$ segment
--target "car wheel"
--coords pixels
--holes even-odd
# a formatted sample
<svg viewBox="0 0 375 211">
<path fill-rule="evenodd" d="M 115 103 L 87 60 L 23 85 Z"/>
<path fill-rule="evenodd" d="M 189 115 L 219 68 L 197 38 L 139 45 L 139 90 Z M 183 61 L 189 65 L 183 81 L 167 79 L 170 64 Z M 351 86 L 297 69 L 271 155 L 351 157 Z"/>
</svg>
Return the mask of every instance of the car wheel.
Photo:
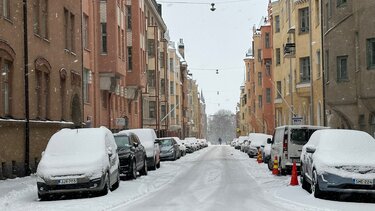
<svg viewBox="0 0 375 211">
<path fill-rule="evenodd" d="M 119 187 L 120 179 L 120 170 L 118 169 L 117 179 L 115 183 L 112 185 L 111 190 L 111 191 L 115 190 Z"/>
<path fill-rule="evenodd" d="M 267 164 L 269 170 L 272 171 L 273 169 L 273 167 L 274 163 L 272 162 L 275 162 L 270 159 Z"/>
<path fill-rule="evenodd" d="M 142 170 L 140 172 L 141 175 L 147 175 L 148 174 L 147 170 L 147 166 L 146 157 L 144 159 L 144 164 Z"/>
<path fill-rule="evenodd" d="M 315 198 L 323 198 L 324 194 L 320 189 L 319 186 L 318 176 L 317 175 L 316 170 L 314 170 L 313 173 L 312 183 L 311 187 L 311 191 L 313 194 Z"/>
<path fill-rule="evenodd" d="M 131 170 L 130 174 L 131 172 L 130 177 L 132 179 L 136 179 L 137 177 L 137 171 L 136 162 L 137 161 L 133 160 Z"/>
<path fill-rule="evenodd" d="M 160 164 L 161 166 L 160 161 L 159 159 L 159 161 L 156 165 L 157 168 L 160 168 Z"/>
</svg>

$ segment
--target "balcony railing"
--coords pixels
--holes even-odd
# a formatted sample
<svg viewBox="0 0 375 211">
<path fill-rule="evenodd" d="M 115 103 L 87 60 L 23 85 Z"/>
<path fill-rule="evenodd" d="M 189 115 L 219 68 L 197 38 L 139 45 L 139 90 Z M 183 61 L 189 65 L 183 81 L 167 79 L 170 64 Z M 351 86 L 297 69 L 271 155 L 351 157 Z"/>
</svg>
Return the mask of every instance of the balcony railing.
<svg viewBox="0 0 375 211">
<path fill-rule="evenodd" d="M 290 58 L 294 58 L 295 56 L 296 48 L 295 43 L 286 43 L 284 47 L 284 57 Z"/>
</svg>

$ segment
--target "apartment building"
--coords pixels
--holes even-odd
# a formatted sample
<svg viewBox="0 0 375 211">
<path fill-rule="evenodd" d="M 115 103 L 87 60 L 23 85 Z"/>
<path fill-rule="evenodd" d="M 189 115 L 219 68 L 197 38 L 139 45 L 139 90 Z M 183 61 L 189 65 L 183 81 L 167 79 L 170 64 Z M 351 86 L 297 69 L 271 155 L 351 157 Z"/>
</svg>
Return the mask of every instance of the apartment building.
<svg viewBox="0 0 375 211">
<path fill-rule="evenodd" d="M 271 3 L 272 12 L 271 17 L 273 44 L 274 61 L 272 65 L 274 74 L 273 80 L 275 88 L 274 92 L 275 118 L 276 126 L 287 124 L 314 124 L 323 125 L 323 88 L 322 69 L 320 11 L 320 0 L 315 0 L 311 1 L 301 0 L 292 1 L 288 0 L 279 0 Z"/>
<path fill-rule="evenodd" d="M 1 73 L 0 84 L 2 88 L 0 94 L 0 155 L 1 166 L 0 171 L 0 178 L 10 178 L 27 175 L 36 170 L 37 165 L 49 139 L 56 131 L 66 127 L 81 127 L 83 122 L 82 81 L 82 74 L 83 64 L 82 60 L 81 19 L 82 10 L 81 5 L 72 0 L 61 1 L 35 0 L 24 1 L 18 0 L 6 0 L 0 2 L 0 26 L 1 30 L 0 37 L 0 67 Z"/>
<path fill-rule="evenodd" d="M 375 29 L 373 28 L 375 20 L 371 18 L 375 11 L 375 2 L 370 0 L 352 1 L 354 0 L 322 0 L 323 33 L 324 71 L 325 81 L 324 85 L 325 89 L 325 109 L 327 126 L 334 128 L 341 128 L 356 129 L 368 132 L 369 134 L 374 135 L 375 129 L 375 86 L 373 82 L 375 66 Z"/>
</svg>

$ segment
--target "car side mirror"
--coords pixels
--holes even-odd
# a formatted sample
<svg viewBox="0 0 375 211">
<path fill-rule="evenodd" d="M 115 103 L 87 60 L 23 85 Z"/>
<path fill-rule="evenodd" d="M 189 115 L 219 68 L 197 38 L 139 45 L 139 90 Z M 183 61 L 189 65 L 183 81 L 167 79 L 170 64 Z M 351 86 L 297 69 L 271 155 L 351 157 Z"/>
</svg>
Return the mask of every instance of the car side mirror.
<svg viewBox="0 0 375 211">
<path fill-rule="evenodd" d="M 266 145 L 261 145 L 262 148 L 266 147 L 264 146 Z"/>
<path fill-rule="evenodd" d="M 107 152 L 110 158 L 111 156 L 112 158 L 113 151 L 112 153 L 112 148 L 110 147 L 107 148 Z"/>
<path fill-rule="evenodd" d="M 134 147 L 138 147 L 140 145 L 138 143 L 134 142 L 133 145 Z"/>
<path fill-rule="evenodd" d="M 155 140 L 154 142 L 155 144 L 159 144 L 160 142 L 160 140 Z"/>
<path fill-rule="evenodd" d="M 306 152 L 309 153 L 314 153 L 316 150 L 316 148 L 312 146 L 307 146 L 306 148 Z"/>
<path fill-rule="evenodd" d="M 267 138 L 267 144 L 273 144 L 272 139 L 271 138 Z"/>
</svg>

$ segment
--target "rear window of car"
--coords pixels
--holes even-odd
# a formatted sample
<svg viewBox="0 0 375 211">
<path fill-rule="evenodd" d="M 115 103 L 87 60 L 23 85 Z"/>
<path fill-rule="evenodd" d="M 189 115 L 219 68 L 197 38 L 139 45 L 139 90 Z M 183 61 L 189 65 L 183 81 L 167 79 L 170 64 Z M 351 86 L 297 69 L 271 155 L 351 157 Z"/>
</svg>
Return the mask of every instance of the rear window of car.
<svg viewBox="0 0 375 211">
<path fill-rule="evenodd" d="M 317 129 L 292 129 L 291 132 L 291 142 L 298 145 L 303 145 L 307 143 L 310 137 L 316 130 Z"/>
<path fill-rule="evenodd" d="M 128 136 L 115 136 L 114 139 L 115 137 L 115 141 L 118 147 L 121 148 L 126 148 L 130 147 L 130 143 L 129 138 Z"/>
</svg>

